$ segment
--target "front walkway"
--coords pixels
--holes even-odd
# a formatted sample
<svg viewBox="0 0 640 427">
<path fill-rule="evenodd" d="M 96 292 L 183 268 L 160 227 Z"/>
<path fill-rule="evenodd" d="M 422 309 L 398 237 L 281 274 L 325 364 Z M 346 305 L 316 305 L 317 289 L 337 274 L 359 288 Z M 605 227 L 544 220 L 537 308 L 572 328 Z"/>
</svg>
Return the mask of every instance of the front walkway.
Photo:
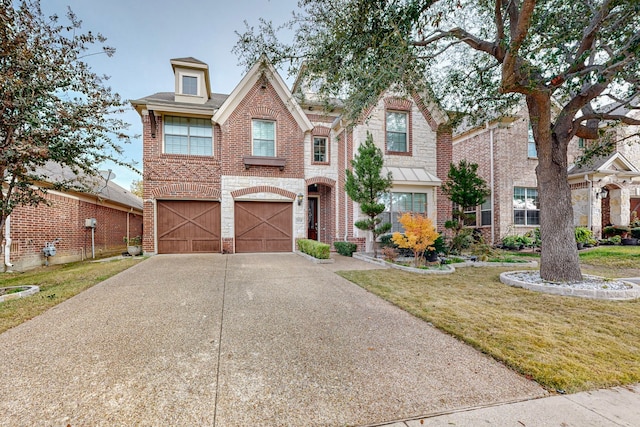
<svg viewBox="0 0 640 427">
<path fill-rule="evenodd" d="M 155 256 L 73 298 L 38 317 L 0 335 L 0 425 L 110 425 L 323 426 L 379 424 L 444 411 L 542 397 L 546 391 L 493 360 L 332 273 L 342 264 L 347 268 L 366 268 L 356 260 L 341 260 L 335 264 L 316 265 L 294 254 Z"/>
</svg>

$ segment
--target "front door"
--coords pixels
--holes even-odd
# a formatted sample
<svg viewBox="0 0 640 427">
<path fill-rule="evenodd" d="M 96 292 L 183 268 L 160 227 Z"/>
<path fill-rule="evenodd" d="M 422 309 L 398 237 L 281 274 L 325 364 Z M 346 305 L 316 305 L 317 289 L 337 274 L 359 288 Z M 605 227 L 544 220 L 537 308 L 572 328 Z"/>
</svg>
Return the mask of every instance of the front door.
<svg viewBox="0 0 640 427">
<path fill-rule="evenodd" d="M 314 240 L 318 240 L 318 197 L 308 197 L 308 239 Z"/>
</svg>

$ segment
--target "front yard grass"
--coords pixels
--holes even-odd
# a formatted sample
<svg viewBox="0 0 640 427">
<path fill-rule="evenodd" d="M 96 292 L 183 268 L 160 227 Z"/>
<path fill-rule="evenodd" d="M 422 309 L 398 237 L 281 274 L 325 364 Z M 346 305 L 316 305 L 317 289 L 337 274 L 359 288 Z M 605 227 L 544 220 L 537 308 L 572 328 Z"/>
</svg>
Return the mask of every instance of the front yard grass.
<svg viewBox="0 0 640 427">
<path fill-rule="evenodd" d="M 499 282 L 499 273 L 519 268 L 516 263 L 513 267 L 460 268 L 453 274 L 445 276 L 434 276 L 387 270 L 343 271 L 338 273 L 351 281 L 493 357 L 552 391 L 573 392 L 640 382 L 640 301 L 605 301 L 545 294 L 507 286 Z M 602 247 L 582 256 L 584 272 L 609 277 L 625 277 L 640 276 L 640 247 Z"/>
<path fill-rule="evenodd" d="M 0 287 L 35 285 L 40 287 L 40 292 L 31 296 L 14 300 L 0 302 L 0 333 L 20 324 L 42 313 L 52 307 L 72 297 L 94 285 L 138 263 L 139 259 L 128 258 L 114 261 L 96 262 L 82 262 L 38 268 L 21 273 L 0 273 Z"/>
</svg>

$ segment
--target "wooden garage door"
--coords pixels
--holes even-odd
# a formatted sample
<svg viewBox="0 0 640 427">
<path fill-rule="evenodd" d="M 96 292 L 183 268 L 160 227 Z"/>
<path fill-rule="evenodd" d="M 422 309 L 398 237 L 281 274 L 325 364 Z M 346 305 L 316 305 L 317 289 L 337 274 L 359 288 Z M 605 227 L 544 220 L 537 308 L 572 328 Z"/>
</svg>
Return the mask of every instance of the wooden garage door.
<svg viewBox="0 0 640 427">
<path fill-rule="evenodd" d="M 158 223 L 158 253 L 189 253 L 220 252 L 221 247 L 220 228 L 220 203 L 208 201 L 158 201 L 157 219 Z"/>
<path fill-rule="evenodd" d="M 250 252 L 292 252 L 292 202 L 235 202 L 235 249 L 237 253 Z"/>
</svg>

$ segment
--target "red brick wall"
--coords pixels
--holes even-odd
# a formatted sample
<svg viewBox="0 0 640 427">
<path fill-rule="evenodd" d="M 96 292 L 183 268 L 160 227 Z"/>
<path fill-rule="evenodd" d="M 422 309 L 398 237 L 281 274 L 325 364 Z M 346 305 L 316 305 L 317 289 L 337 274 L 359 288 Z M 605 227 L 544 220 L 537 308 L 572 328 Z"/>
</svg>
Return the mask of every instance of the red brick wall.
<svg viewBox="0 0 640 427">
<path fill-rule="evenodd" d="M 76 261 L 86 257 L 91 257 L 91 229 L 85 227 L 85 218 L 96 218 L 97 226 L 94 232 L 94 240 L 96 256 L 108 253 L 117 253 L 126 249 L 123 239 L 127 230 L 127 215 L 129 219 L 130 236 L 142 235 L 142 216 L 106 206 L 98 202 L 90 202 L 55 194 L 46 195 L 51 205 L 41 204 L 37 207 L 29 206 L 21 206 L 16 208 L 10 216 L 11 240 L 11 261 L 18 270 L 40 265 L 46 260 L 42 257 L 42 248 L 49 242 L 60 239 L 56 244 L 56 256 L 50 257 L 49 263 Z"/>
<path fill-rule="evenodd" d="M 290 178 L 304 178 L 304 135 L 297 123 L 270 83 L 259 80 L 251 89 L 223 125 L 221 130 L 222 166 L 222 174 L 227 175 Z M 245 169 L 243 158 L 252 155 L 252 119 L 274 120 L 276 124 L 276 157 L 286 158 L 286 165 L 282 171 L 278 167 L 262 166 L 255 166 Z"/>
<path fill-rule="evenodd" d="M 162 117 L 156 117 L 157 128 L 155 138 L 151 136 L 151 123 L 148 116 L 143 116 L 143 157 L 144 179 L 143 189 L 144 209 L 144 222 L 143 251 L 148 252 L 155 252 L 154 239 L 154 207 L 152 199 L 216 199 L 220 196 L 221 163 L 220 159 L 222 134 L 218 126 L 214 127 L 213 156 L 198 156 L 167 154 L 162 154 L 163 134 L 163 122 Z"/>
<path fill-rule="evenodd" d="M 444 182 L 446 180 L 453 157 L 452 132 L 450 127 L 443 125 L 438 128 L 436 137 L 437 177 Z M 440 231 L 444 231 L 444 223 L 451 218 L 452 210 L 452 206 L 450 201 L 439 186 L 437 189 L 437 216 L 436 229 Z"/>
</svg>

